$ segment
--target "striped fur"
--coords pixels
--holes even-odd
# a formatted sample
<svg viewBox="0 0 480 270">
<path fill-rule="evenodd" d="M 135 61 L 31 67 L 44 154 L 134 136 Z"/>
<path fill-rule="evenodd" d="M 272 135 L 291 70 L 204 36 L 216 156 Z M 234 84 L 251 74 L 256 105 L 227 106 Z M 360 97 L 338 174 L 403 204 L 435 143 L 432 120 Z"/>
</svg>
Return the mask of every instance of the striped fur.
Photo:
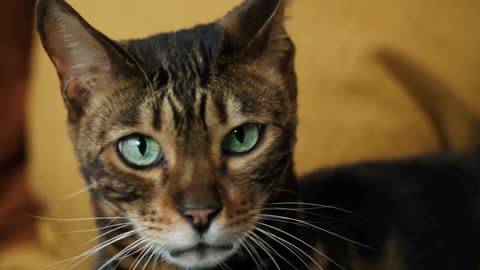
<svg viewBox="0 0 480 270">
<path fill-rule="evenodd" d="M 93 185 L 92 200 L 97 216 L 120 216 L 114 220 L 98 221 L 99 228 L 127 222 L 135 223 L 112 232 L 101 230 L 101 243 L 133 230 L 142 230 L 127 238 L 115 242 L 101 250 L 100 262 L 104 262 L 139 239 L 149 239 L 134 250 L 139 250 L 153 243 L 157 248 L 148 250 L 149 254 L 134 252 L 129 256 L 111 261 L 108 267 L 118 264 L 127 269 L 145 255 L 137 267 L 141 268 L 154 249 L 166 263 L 187 267 L 213 266 L 230 261 L 238 261 L 246 251 L 241 251 L 245 236 L 253 230 L 263 205 L 278 200 L 274 188 L 290 190 L 295 180 L 292 167 L 292 159 L 296 125 L 296 80 L 293 66 L 294 48 L 283 27 L 284 15 L 287 1 L 247 1 L 216 22 L 172 33 L 165 33 L 142 39 L 125 41 L 118 43 L 109 39 L 88 24 L 67 4 L 60 0 L 42 0 L 37 3 L 37 24 L 45 48 L 57 69 L 62 83 L 62 93 L 69 112 L 70 133 L 84 177 L 88 183 Z M 219 197 L 223 208 L 204 237 L 218 244 L 229 244 L 234 247 L 227 253 L 198 259 L 193 266 L 188 260 L 176 261 L 168 254 L 172 250 L 191 246 L 199 237 L 177 210 L 179 201 L 193 196 L 206 200 L 213 196 Z M 160 165 L 142 170 L 129 167 L 118 156 L 116 146 L 119 139 L 127 135 L 137 133 L 148 135 L 161 144 L 165 157 Z M 258 123 L 264 126 L 261 142 L 252 152 L 238 156 L 225 156 L 221 148 L 222 139 L 230 130 L 244 123 Z M 244 25 L 245 20 L 251 20 L 251 24 Z M 254 263 L 246 261 L 241 265 Z"/>
<path fill-rule="evenodd" d="M 399 161 L 366 163 L 315 172 L 303 178 L 298 187 L 292 160 L 297 122 L 296 109 L 296 78 L 293 65 L 295 49 L 284 28 L 285 11 L 288 0 L 247 0 L 220 20 L 173 33 L 165 33 L 143 39 L 115 42 L 91 27 L 67 4 L 60 0 L 39 0 L 37 6 L 37 25 L 43 44 L 59 74 L 63 97 L 69 113 L 69 130 L 84 177 L 91 188 L 92 204 L 98 217 L 99 245 L 78 258 L 96 253 L 95 269 L 233 269 L 237 270 L 286 269 L 418 270 L 441 269 L 479 269 L 480 235 L 477 228 L 480 224 L 480 160 L 477 155 L 458 155 L 440 154 Z M 445 131 L 439 106 L 431 106 L 435 100 L 425 86 L 440 85 L 425 72 L 395 53 L 385 51 L 378 55 L 381 63 L 407 88 L 441 133 Z M 165 158 L 154 166 L 142 169 L 127 164 L 119 157 L 117 144 L 120 139 L 130 134 L 145 134 L 161 144 Z M 227 132 L 245 123 L 261 123 L 263 133 L 257 148 L 240 155 L 226 155 L 220 146 Z M 179 209 L 190 200 L 200 204 L 213 201 L 223 206 L 209 228 L 201 233 L 194 229 Z M 450 113 L 459 107 L 452 99 L 446 99 Z M 471 127 L 478 128 L 478 120 L 473 116 Z M 198 247 L 189 253 L 184 251 L 194 246 Z M 448 136 L 444 136 L 444 144 L 448 146 Z M 206 244 L 220 248 L 206 248 Z"/>
</svg>

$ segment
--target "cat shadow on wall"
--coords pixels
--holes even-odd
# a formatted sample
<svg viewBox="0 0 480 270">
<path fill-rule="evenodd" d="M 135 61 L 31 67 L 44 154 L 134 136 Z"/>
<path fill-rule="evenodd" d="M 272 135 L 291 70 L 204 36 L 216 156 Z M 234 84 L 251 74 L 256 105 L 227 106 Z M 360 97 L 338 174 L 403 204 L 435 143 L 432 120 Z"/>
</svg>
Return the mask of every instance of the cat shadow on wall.
<svg viewBox="0 0 480 270">
<path fill-rule="evenodd" d="M 406 91 L 412 98 L 412 100 L 428 119 L 437 136 L 439 145 L 442 150 L 456 150 L 471 151 L 471 147 L 477 147 L 479 140 L 478 136 L 480 129 L 480 116 L 470 108 L 466 102 L 462 100 L 455 90 L 426 68 L 401 52 L 392 49 L 382 48 L 375 53 L 375 58 L 385 69 Z"/>
</svg>

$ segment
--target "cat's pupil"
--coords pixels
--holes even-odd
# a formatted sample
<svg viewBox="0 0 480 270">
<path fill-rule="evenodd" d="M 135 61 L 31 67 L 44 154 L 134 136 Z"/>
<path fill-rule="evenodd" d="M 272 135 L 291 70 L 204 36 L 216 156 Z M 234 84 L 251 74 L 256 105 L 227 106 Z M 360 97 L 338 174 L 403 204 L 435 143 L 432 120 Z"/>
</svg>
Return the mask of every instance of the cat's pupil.
<svg viewBox="0 0 480 270">
<path fill-rule="evenodd" d="M 241 129 L 235 129 L 234 132 L 236 139 L 241 143 L 243 143 L 245 138 L 245 134 L 244 129 L 240 128 Z"/>
<path fill-rule="evenodd" d="M 143 137 L 141 137 L 137 140 L 139 140 L 138 148 L 141 154 L 144 155 L 145 155 L 147 147 L 147 143 L 145 138 Z"/>
</svg>

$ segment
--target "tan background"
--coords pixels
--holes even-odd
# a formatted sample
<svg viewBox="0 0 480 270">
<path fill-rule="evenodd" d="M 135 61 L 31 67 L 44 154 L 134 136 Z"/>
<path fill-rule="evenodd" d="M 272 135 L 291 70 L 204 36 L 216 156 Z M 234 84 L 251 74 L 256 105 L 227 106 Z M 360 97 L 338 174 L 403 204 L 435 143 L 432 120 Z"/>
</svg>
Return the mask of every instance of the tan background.
<svg viewBox="0 0 480 270">
<path fill-rule="evenodd" d="M 297 69 L 299 80 L 299 107 L 300 121 L 296 159 L 298 171 L 305 172 L 320 166 L 327 166 L 360 160 L 402 157 L 438 149 L 437 137 L 426 117 L 396 81 L 386 72 L 375 56 L 379 50 L 388 49 L 397 51 L 434 75 L 451 88 L 465 104 L 474 108 L 479 105 L 480 36 L 480 2 L 476 0 L 373 0 L 366 1 L 348 0 L 297 0 L 291 7 L 288 29 L 298 48 Z M 29 175 L 33 191 L 43 208 L 42 216 L 57 218 L 80 218 L 91 216 L 86 193 L 67 199 L 63 197 L 82 189 L 84 184 L 79 175 L 65 126 L 66 113 L 60 98 L 58 83 L 54 70 L 36 38 L 34 53 L 28 116 L 30 159 Z M 71 0 L 70 2 L 89 22 L 112 38 L 142 37 L 162 31 L 170 31 L 219 18 L 240 0 L 148 0 L 130 1 L 108 0 Z M 34 249 L 20 250 L 13 256 L 0 256 L 0 270 L 15 265 L 29 269 L 49 261 L 55 261 L 72 256 L 86 249 L 85 241 L 94 237 L 93 233 L 62 234 L 61 231 L 84 230 L 91 228 L 91 223 L 82 221 L 68 222 L 40 220 L 39 226 L 41 241 Z"/>
</svg>

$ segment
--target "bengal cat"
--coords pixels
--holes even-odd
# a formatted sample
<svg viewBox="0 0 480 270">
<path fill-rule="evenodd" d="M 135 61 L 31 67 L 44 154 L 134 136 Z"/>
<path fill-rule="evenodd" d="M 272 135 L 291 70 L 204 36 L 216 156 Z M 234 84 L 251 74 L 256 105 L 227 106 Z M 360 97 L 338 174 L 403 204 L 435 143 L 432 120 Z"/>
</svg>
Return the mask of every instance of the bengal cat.
<svg viewBox="0 0 480 270">
<path fill-rule="evenodd" d="M 474 155 L 437 155 L 402 161 L 368 163 L 320 171 L 305 177 L 298 186 L 292 162 L 297 122 L 297 89 L 294 62 L 295 48 L 284 27 L 286 0 L 247 0 L 224 17 L 211 23 L 176 32 L 159 34 L 143 39 L 116 42 L 93 28 L 70 6 L 62 0 L 39 0 L 36 8 L 38 29 L 44 47 L 56 69 L 61 83 L 61 94 L 68 110 L 69 131 L 84 178 L 91 187 L 91 197 L 99 229 L 99 245 L 78 257 L 72 268 L 90 255 L 96 256 L 94 269 L 390 269 L 478 269 L 480 160 Z"/>
</svg>

